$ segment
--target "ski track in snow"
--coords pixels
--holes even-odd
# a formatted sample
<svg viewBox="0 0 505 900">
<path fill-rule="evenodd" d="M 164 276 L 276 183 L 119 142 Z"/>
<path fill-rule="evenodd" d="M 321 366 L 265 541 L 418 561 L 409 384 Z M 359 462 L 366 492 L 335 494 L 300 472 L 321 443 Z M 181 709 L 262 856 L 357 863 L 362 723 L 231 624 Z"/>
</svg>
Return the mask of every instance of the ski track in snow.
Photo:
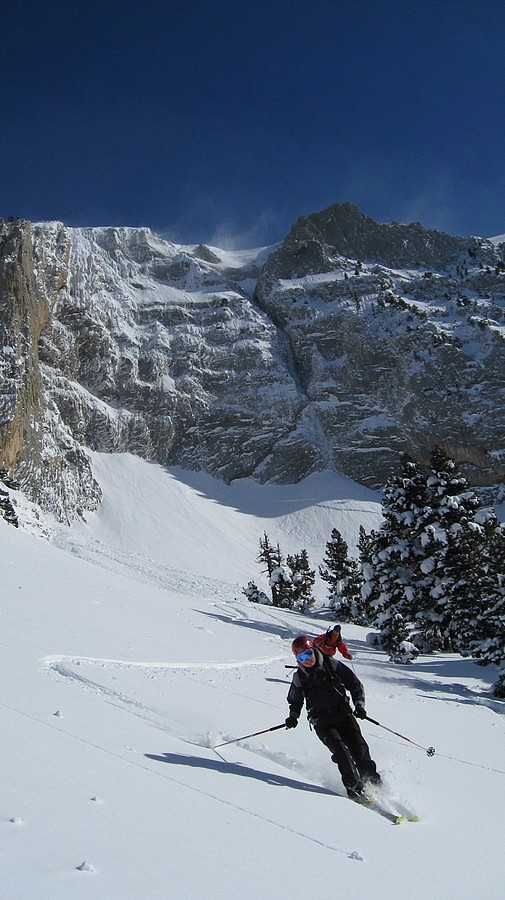
<svg viewBox="0 0 505 900">
<path fill-rule="evenodd" d="M 257 620 L 253 614 L 254 603 L 250 613 L 236 597 L 241 591 L 241 585 L 195 573 L 190 574 L 186 572 L 171 568 L 149 557 L 143 556 L 131 550 L 114 547 L 105 544 L 84 534 L 68 534 L 65 530 L 55 529 L 51 541 L 61 549 L 115 574 L 122 575 L 157 587 L 163 590 L 169 590 L 199 599 L 210 599 L 226 618 L 244 623 L 249 622 L 253 627 Z M 295 610 L 288 618 L 282 609 L 276 609 L 261 605 L 261 617 L 270 619 L 275 626 L 278 637 L 284 639 L 292 638 L 307 626 L 303 614 L 298 618 Z"/>
<path fill-rule="evenodd" d="M 230 740 L 235 743 L 235 736 L 221 731 L 214 733 L 182 733 L 168 724 L 170 720 L 166 711 L 147 704 L 77 672 L 72 667 L 82 663 L 122 669 L 136 668 L 140 670 L 176 671 L 181 668 L 212 671 L 216 669 L 227 670 L 275 662 L 285 657 L 275 656 L 258 660 L 244 660 L 239 663 L 207 664 L 148 663 L 80 657 L 71 657 L 52 655 L 44 658 L 43 663 L 49 674 L 68 679 L 85 690 L 91 690 L 102 697 L 104 701 L 118 708 L 124 709 L 158 729 L 185 743 L 203 750 L 213 751 L 213 743 Z M 301 764 L 298 759 L 246 740 L 236 742 L 238 746 L 260 758 L 275 763 L 293 774 L 316 784 L 313 773 Z M 236 691 L 227 686 L 226 691 L 252 701 L 271 706 L 246 693 Z M 223 690 L 220 686 L 196 679 L 197 683 L 215 690 Z M 340 796 L 334 789 L 334 784 L 323 784 L 322 786 Z"/>
<path fill-rule="evenodd" d="M 306 627 L 306 621 L 301 613 L 299 618 L 293 610 L 288 617 L 284 610 L 261 606 L 262 623 L 257 621 L 254 604 L 248 609 L 237 599 L 238 585 L 197 574 L 172 569 L 156 561 L 127 549 L 109 546 L 85 534 L 77 534 L 58 529 L 53 533 L 53 542 L 62 549 L 116 574 L 123 575 L 167 590 L 171 590 L 200 599 L 207 599 L 224 619 L 264 629 L 264 619 L 272 621 L 272 639 L 290 639 Z M 141 662 L 111 659 L 59 656 L 46 657 L 42 662 L 54 672 L 101 694 L 108 703 L 125 708 L 179 739 L 208 748 L 208 743 L 175 733 L 166 727 L 167 716 L 164 712 L 76 673 L 69 666 L 84 663 L 121 668 L 136 668 L 147 671 L 194 671 L 231 670 L 251 666 L 262 666 L 286 658 L 284 653 L 259 659 L 222 662 Z M 281 759 L 266 748 L 262 751 L 256 746 L 242 744 L 248 751 L 302 774 L 296 759 Z M 468 760 L 446 756 L 452 761 L 478 768 L 490 768 Z M 488 698 L 476 698 L 476 702 L 493 709 L 498 705 Z M 403 673 L 414 680 L 422 681 L 418 673 Z M 396 804 L 401 803 L 400 798 L 391 795 L 390 799 Z M 257 702 L 257 698 L 240 693 L 249 700 Z M 378 734 L 377 740 L 392 740 Z M 234 737 L 223 733 L 223 741 Z M 498 774 L 505 774 L 502 770 L 491 769 Z M 208 688 L 214 685 L 201 681 Z M 238 693 L 227 686 L 230 693 Z"/>
<path fill-rule="evenodd" d="M 197 574 L 178 571 L 127 549 L 108 546 L 86 534 L 70 533 L 57 528 L 53 535 L 53 542 L 61 549 L 116 574 L 125 575 L 155 586 L 202 599 L 212 598 L 211 604 L 225 619 L 262 628 L 254 613 L 254 604 L 250 610 L 236 598 L 238 585 Z M 150 706 L 75 671 L 74 667 L 84 664 L 121 669 L 137 669 L 148 672 L 207 671 L 230 670 L 267 665 L 285 659 L 285 651 L 266 657 L 241 660 L 196 662 L 136 661 L 106 658 L 81 657 L 55 654 L 43 658 L 42 662 L 48 671 L 75 682 L 85 689 L 92 690 L 101 695 L 106 702 L 126 709 L 176 738 L 209 750 L 209 740 L 202 740 L 200 736 L 181 735 L 167 727 L 167 712 Z M 270 619 L 274 627 L 271 640 L 291 638 L 305 627 L 302 614 L 299 621 L 295 611 L 288 617 L 284 611 L 261 606 L 261 616 Z M 302 774 L 297 759 L 282 758 L 264 748 L 263 752 L 256 746 L 241 745 L 258 756 L 273 761 L 287 769 Z M 254 702 L 266 703 L 246 693 L 238 692 L 227 686 L 226 690 Z M 197 679 L 207 688 L 221 689 L 214 684 Z M 233 735 L 219 733 L 222 740 L 232 739 Z"/>
<path fill-rule="evenodd" d="M 122 575 L 157 587 L 163 590 L 169 590 L 198 598 L 229 598 L 240 590 L 240 585 L 202 575 L 174 569 L 146 556 L 136 553 L 129 548 L 124 549 L 110 546 L 88 536 L 73 533 L 69 535 L 57 528 L 52 535 L 52 543 L 67 552 L 115 574 Z"/>
<path fill-rule="evenodd" d="M 142 662 L 125 660 L 102 658 L 67 656 L 52 655 L 43 658 L 43 662 L 64 675 L 72 675 L 80 681 L 80 677 L 69 671 L 62 671 L 65 662 L 80 666 L 81 662 L 103 666 L 107 665 L 125 668 L 132 668 L 164 670 L 195 669 L 220 669 L 224 670 L 244 667 L 265 665 L 285 658 L 285 654 L 247 660 L 240 660 L 225 662 Z"/>
<path fill-rule="evenodd" d="M 101 695 L 106 701 L 117 707 L 125 709 L 157 728 L 162 730 L 184 743 L 215 752 L 218 757 L 228 764 L 228 760 L 214 749 L 212 745 L 216 738 L 213 734 L 208 736 L 181 734 L 166 725 L 166 713 L 73 671 L 67 664 L 77 665 L 81 662 L 100 665 L 111 664 L 116 667 L 171 670 L 183 667 L 190 668 L 211 669 L 218 668 L 225 669 L 236 668 L 238 664 L 184 664 L 127 662 L 119 660 L 97 659 L 82 657 L 65 657 L 51 656 L 44 659 L 45 664 L 51 671 Z M 246 740 L 236 741 L 237 745 L 258 757 L 273 762 L 288 771 L 313 783 L 313 774 L 296 759 Z M 398 796 L 385 787 L 377 796 L 377 800 L 382 803 L 392 812 L 411 815 L 415 812 Z M 278 657 L 273 657 L 266 660 L 258 660 L 244 661 L 238 665 L 245 666 L 277 661 Z M 327 847 L 324 843 L 288 827 L 287 830 Z M 325 783 L 323 778 L 321 786 L 341 797 L 345 796 L 334 790 L 333 784 Z M 282 828 L 286 827 L 264 817 L 258 816 L 267 822 Z M 231 735 L 221 734 L 218 739 L 231 740 L 235 743 Z M 254 816 L 258 814 L 236 806 L 240 810 Z M 189 788 L 185 783 L 171 779 Z M 228 802 L 216 797 L 222 802 Z"/>
<path fill-rule="evenodd" d="M 192 792 L 213 800 L 218 803 L 241 812 L 262 822 L 311 842 L 323 848 L 340 854 L 352 860 L 364 861 L 364 857 L 356 851 L 345 850 L 325 842 L 313 836 L 298 830 L 290 826 L 255 812 L 240 805 L 227 800 L 209 791 L 205 791 L 172 776 L 167 775 L 147 764 L 124 756 L 101 745 L 70 733 L 61 728 L 43 721 L 16 708 L 0 702 L 0 705 L 29 719 L 61 733 L 66 737 L 84 744 L 122 761 L 127 764 L 140 768 L 159 778 L 169 781 Z M 20 818 L 11 818 L 8 822 L 20 825 L 24 824 Z M 206 749 L 202 744 L 202 749 Z"/>
<path fill-rule="evenodd" d="M 226 619 L 261 628 L 266 617 L 273 624 L 272 639 L 289 639 L 306 628 L 306 621 L 301 613 L 299 619 L 293 610 L 287 617 L 284 610 L 261 606 L 262 623 L 258 623 L 254 613 L 254 603 L 249 611 L 237 598 L 237 585 L 224 581 L 176 570 L 127 549 L 111 547 L 84 534 L 80 535 L 57 529 L 53 535 L 53 542 L 62 549 L 116 574 L 125 575 L 166 590 L 171 590 L 197 598 L 210 600 L 211 604 Z M 109 703 L 126 708 L 179 739 L 208 748 L 208 744 L 170 731 L 159 719 L 166 721 L 166 713 L 76 673 L 69 666 L 84 663 L 121 668 L 136 668 L 153 671 L 230 670 L 250 666 L 262 666 L 286 658 L 284 653 L 259 659 L 222 662 L 142 662 L 111 659 L 59 656 L 44 657 L 43 663 L 51 670 L 101 694 Z M 247 750 L 301 774 L 297 760 L 281 759 L 266 748 L 262 751 L 256 746 L 242 744 Z M 468 760 L 451 757 L 444 757 L 458 763 L 485 769 L 490 768 Z M 493 709 L 496 704 L 488 698 L 476 698 L 476 702 Z M 412 680 L 420 680 L 418 673 L 413 673 Z M 391 740 L 378 734 L 377 739 L 387 741 Z M 240 694 L 257 703 L 257 698 Z M 394 802 L 399 804 L 400 798 L 391 796 Z M 491 769 L 498 774 L 505 774 L 502 770 Z M 214 687 L 207 682 L 200 682 L 207 687 Z M 223 734 L 223 740 L 233 736 Z M 152 719 L 153 715 L 158 717 L 158 721 Z"/>
<path fill-rule="evenodd" d="M 230 669 L 239 666 L 262 665 L 268 662 L 273 662 L 284 657 L 271 657 L 259 660 L 246 660 L 239 663 L 188 663 L 184 664 L 170 663 L 148 663 L 80 657 L 66 657 L 53 655 L 45 657 L 43 661 L 48 670 L 102 695 L 106 701 L 118 707 L 125 708 L 130 712 L 185 743 L 214 752 L 209 743 L 209 738 L 192 739 L 187 735 L 180 735 L 155 720 L 152 716 L 164 717 L 164 713 L 122 693 L 109 688 L 75 672 L 68 667 L 68 663 L 77 665 L 81 662 L 100 665 L 107 664 L 129 668 L 162 669 L 194 668 L 207 669 Z M 227 800 L 211 792 L 203 790 L 157 770 L 148 765 L 114 752 L 105 747 L 68 732 L 64 729 L 32 717 L 36 721 L 63 733 L 68 737 L 89 745 L 128 764 L 136 766 L 187 789 L 261 821 L 266 824 L 282 830 L 353 860 L 364 861 L 365 857 L 355 850 L 346 850 L 327 843 L 313 836 Z M 242 742 L 242 746 L 259 756 L 273 761 L 287 770 L 311 781 L 310 775 L 305 776 L 297 761 L 286 758 L 282 762 L 279 754 L 269 754 Z"/>
<path fill-rule="evenodd" d="M 284 659 L 284 655 L 243 661 L 220 663 L 155 663 L 81 657 L 69 657 L 54 655 L 43 658 L 43 662 L 49 671 L 72 681 L 103 696 L 106 701 L 117 707 L 126 709 L 155 727 L 186 743 L 206 749 L 213 749 L 210 736 L 182 734 L 166 726 L 167 712 L 148 705 L 125 694 L 75 672 L 70 666 L 85 663 L 124 669 L 136 668 L 145 671 L 212 670 L 230 670 L 263 665 Z M 269 760 L 292 772 L 311 780 L 313 774 L 301 766 L 298 760 L 248 741 L 236 741 L 241 747 L 261 758 Z M 395 811 L 411 815 L 413 811 L 396 792 L 384 785 L 380 800 L 392 802 Z M 504 775 L 505 771 L 437 752 L 437 756 L 465 765 Z M 246 693 L 236 691 L 227 686 L 226 690 L 245 699 L 270 706 L 270 704 Z M 219 740 L 235 742 L 234 736 L 224 732 L 217 732 Z M 196 678 L 196 682 L 208 688 L 222 690 L 219 686 Z M 378 735 L 377 739 L 400 744 L 402 742 Z M 322 785 L 333 790 L 331 783 Z M 212 740 L 218 739 L 213 735 Z"/>
<path fill-rule="evenodd" d="M 142 671 L 149 671 L 208 670 L 226 670 L 264 665 L 270 662 L 274 662 L 283 657 L 271 657 L 237 662 L 215 663 L 150 663 L 80 657 L 70 657 L 51 655 L 42 660 L 46 669 L 51 673 L 55 673 L 103 696 L 105 700 L 115 706 L 126 709 L 158 728 L 181 740 L 207 748 L 209 744 L 186 735 L 182 735 L 166 726 L 168 716 L 167 711 L 152 707 L 121 692 L 74 671 L 70 666 L 78 666 L 83 663 L 118 669 L 129 669 L 136 668 Z M 230 693 L 264 704 L 265 702 L 230 689 Z M 198 682 L 207 687 L 219 690 L 220 688 L 207 682 Z"/>
<path fill-rule="evenodd" d="M 113 548 L 89 537 L 61 532 L 55 534 L 54 543 L 70 553 L 109 571 L 164 589 L 207 600 L 216 611 L 216 616 L 270 633 L 272 641 L 290 639 L 307 625 L 303 615 L 261 606 L 261 621 L 256 617 L 254 604 L 249 608 L 237 599 L 239 586 L 228 582 L 174 569 L 127 549 Z M 195 662 L 141 661 L 61 655 L 46 656 L 42 661 L 46 669 L 54 675 L 68 679 L 81 687 L 101 695 L 104 701 L 127 711 L 184 743 L 214 753 L 226 763 L 227 759 L 211 747 L 217 741 L 235 740 L 232 734 L 182 734 L 170 726 L 167 711 L 149 705 L 75 671 L 80 664 L 126 670 L 136 669 L 144 673 L 191 671 L 203 676 L 205 672 L 239 670 L 243 668 L 265 666 L 285 659 L 285 652 L 260 658 L 239 660 Z M 353 860 L 363 861 L 364 857 L 357 851 L 346 851 L 211 793 L 187 784 L 183 781 L 158 771 L 148 765 L 114 753 L 103 746 L 103 751 L 193 791 L 246 814 Z M 245 740 L 236 743 L 245 750 L 315 784 L 314 774 L 296 759 L 271 750 L 267 746 Z M 385 785 L 376 797 L 389 811 L 409 816 L 415 812 L 395 791 Z M 218 690 L 223 688 L 200 678 L 193 678 L 197 683 Z M 226 690 L 256 702 L 257 698 L 235 691 L 227 684 Z M 321 785 L 339 795 L 332 784 L 325 784 L 325 778 L 320 778 Z M 272 628 L 265 629 L 265 620 L 272 622 Z M 469 765 L 474 765 L 464 760 L 454 760 Z"/>
</svg>

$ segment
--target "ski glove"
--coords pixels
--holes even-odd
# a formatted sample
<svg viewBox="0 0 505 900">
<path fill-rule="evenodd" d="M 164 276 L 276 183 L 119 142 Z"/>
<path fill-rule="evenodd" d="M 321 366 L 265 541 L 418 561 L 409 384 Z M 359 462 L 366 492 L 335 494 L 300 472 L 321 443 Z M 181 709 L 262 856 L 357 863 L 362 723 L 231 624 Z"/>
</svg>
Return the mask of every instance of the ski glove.
<svg viewBox="0 0 505 900">
<path fill-rule="evenodd" d="M 365 708 L 362 706 L 356 706 L 354 713 L 355 717 L 359 719 L 364 719 L 368 716 L 367 715 Z"/>
<path fill-rule="evenodd" d="M 296 727 L 298 723 L 298 719 L 294 716 L 291 715 L 286 718 L 285 723 L 285 727 L 288 728 L 294 728 Z"/>
</svg>

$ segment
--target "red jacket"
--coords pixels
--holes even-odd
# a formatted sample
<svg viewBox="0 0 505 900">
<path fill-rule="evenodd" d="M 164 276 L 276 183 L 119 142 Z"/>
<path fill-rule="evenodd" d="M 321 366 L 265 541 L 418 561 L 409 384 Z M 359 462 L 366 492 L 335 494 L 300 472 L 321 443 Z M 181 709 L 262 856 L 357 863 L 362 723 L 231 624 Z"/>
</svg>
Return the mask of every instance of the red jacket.
<svg viewBox="0 0 505 900">
<path fill-rule="evenodd" d="M 318 647 L 323 653 L 330 656 L 334 656 L 337 649 L 343 657 L 349 660 L 353 658 L 341 636 L 340 626 L 337 625 L 331 630 L 317 636 L 313 640 L 314 645 Z"/>
</svg>

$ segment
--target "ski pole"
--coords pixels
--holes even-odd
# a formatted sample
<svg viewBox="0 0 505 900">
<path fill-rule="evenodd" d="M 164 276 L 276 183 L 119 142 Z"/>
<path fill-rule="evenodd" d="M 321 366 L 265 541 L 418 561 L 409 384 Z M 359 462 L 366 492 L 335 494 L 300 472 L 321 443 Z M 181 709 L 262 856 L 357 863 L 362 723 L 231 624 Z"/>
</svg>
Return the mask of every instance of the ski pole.
<svg viewBox="0 0 505 900">
<path fill-rule="evenodd" d="M 250 734 L 234 739 L 216 745 L 211 749 L 216 749 L 225 745 L 243 740 L 277 730 L 286 727 L 284 722 L 282 724 L 274 726 L 258 732 Z"/>
<path fill-rule="evenodd" d="M 411 739 L 405 736 L 400 734 L 385 726 L 379 722 L 371 718 L 367 715 L 365 719 L 374 724 L 412 744 L 420 749 L 424 750 L 427 754 L 427 755 L 431 757 L 435 755 L 435 748 L 433 747 L 426 748 L 418 744 Z"/>
</svg>

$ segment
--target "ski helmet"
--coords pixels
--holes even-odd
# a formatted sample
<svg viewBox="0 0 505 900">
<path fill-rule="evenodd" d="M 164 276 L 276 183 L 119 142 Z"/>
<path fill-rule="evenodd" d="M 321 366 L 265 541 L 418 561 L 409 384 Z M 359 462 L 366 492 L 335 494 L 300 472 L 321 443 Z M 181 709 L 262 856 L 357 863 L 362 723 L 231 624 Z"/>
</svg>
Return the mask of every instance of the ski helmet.
<svg viewBox="0 0 505 900">
<path fill-rule="evenodd" d="M 293 654 L 297 656 L 307 650 L 313 649 L 314 645 L 313 640 L 306 635 L 300 635 L 293 640 L 291 647 Z"/>
</svg>

